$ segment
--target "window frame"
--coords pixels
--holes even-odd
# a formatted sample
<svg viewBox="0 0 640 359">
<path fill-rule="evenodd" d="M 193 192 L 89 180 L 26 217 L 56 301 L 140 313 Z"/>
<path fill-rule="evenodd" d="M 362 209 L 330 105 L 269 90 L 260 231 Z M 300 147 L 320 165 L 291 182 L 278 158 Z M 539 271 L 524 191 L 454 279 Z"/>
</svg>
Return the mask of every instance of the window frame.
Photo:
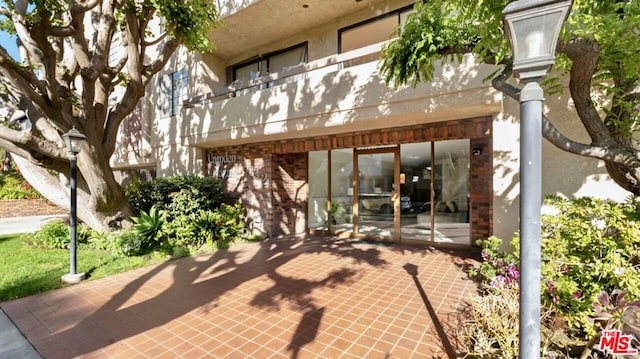
<svg viewBox="0 0 640 359">
<path fill-rule="evenodd" d="M 183 103 L 188 97 L 189 77 L 189 73 L 185 67 L 183 69 L 166 74 L 161 77 L 159 86 L 161 94 L 160 109 L 163 118 L 176 116 L 180 112 Z"/>
</svg>

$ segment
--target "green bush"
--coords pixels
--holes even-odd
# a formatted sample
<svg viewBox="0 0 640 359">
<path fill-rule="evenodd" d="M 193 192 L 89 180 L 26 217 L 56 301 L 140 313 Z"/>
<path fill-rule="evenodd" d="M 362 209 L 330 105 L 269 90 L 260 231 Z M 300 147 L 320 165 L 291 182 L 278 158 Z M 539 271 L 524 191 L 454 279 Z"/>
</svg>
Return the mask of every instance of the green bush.
<svg viewBox="0 0 640 359">
<path fill-rule="evenodd" d="M 640 203 L 634 198 L 620 204 L 589 198 L 583 198 L 571 201 L 555 197 L 548 197 L 545 202 L 557 208 L 557 213 L 542 217 L 542 296 L 543 306 L 554 313 L 554 323 L 566 323 L 566 332 L 572 338 L 585 339 L 593 336 L 598 328 L 589 320 L 594 314 L 593 304 L 601 292 L 624 291 L 629 298 L 640 298 Z M 498 253 L 501 243 L 500 239 L 492 239 L 477 242 L 483 247 L 483 262 L 474 273 L 489 288 L 495 287 L 508 280 L 505 275 L 509 268 L 517 270 L 518 260 L 519 242 L 516 237 L 512 242 L 514 249 L 513 254 Z"/>
<path fill-rule="evenodd" d="M 221 204 L 220 207 L 214 210 L 201 210 L 196 213 L 179 215 L 171 221 L 166 223 L 162 228 L 162 235 L 167 241 L 171 247 L 186 247 L 196 249 L 206 244 L 211 245 L 216 242 L 219 247 L 224 247 L 239 237 L 243 232 L 245 228 L 245 223 L 243 219 L 243 208 L 238 202 L 234 205 Z"/>
<path fill-rule="evenodd" d="M 135 181 L 126 188 L 126 193 L 130 203 L 135 210 L 149 212 L 151 208 L 155 206 L 157 210 L 167 210 L 168 217 L 173 218 L 183 214 L 195 213 L 199 210 L 212 210 L 218 207 L 222 198 L 223 188 L 222 184 L 218 179 L 211 177 L 185 176 L 173 176 L 171 177 L 161 178 L 146 182 Z"/>
<path fill-rule="evenodd" d="M 132 219 L 135 223 L 134 228 L 143 238 L 142 249 L 160 249 L 165 252 L 181 255 L 185 253 L 196 253 L 204 246 L 226 247 L 245 231 L 244 210 L 240 204 L 230 205 L 221 203 L 223 185 L 218 179 L 193 176 L 175 176 L 147 182 L 135 182 L 127 187 L 127 194 L 130 202 L 140 215 Z"/>
<path fill-rule="evenodd" d="M 601 292 L 625 291 L 629 297 L 640 298 L 640 220 L 635 198 L 620 204 L 589 198 L 568 201 L 556 197 L 547 199 L 547 203 L 554 205 L 559 210 L 555 216 L 543 216 L 543 262 L 542 267 L 544 304 L 556 309 L 558 315 L 567 321 L 569 327 L 579 334 L 594 335 L 595 329 L 587 317 L 593 313 L 592 304 Z"/>
<path fill-rule="evenodd" d="M 110 232 L 104 232 L 92 231 L 87 238 L 87 243 L 86 245 L 88 249 L 95 250 L 107 250 L 111 252 L 116 252 L 114 249 L 115 245 L 112 240 Z"/>
<path fill-rule="evenodd" d="M 69 247 L 70 241 L 70 230 L 68 225 L 61 219 L 56 219 L 46 223 L 37 231 L 31 235 L 27 235 L 27 239 L 26 242 L 30 245 L 38 248 L 53 249 L 65 249 Z"/>
<path fill-rule="evenodd" d="M 118 231 L 111 233 L 110 243 L 113 245 L 109 248 L 115 255 L 134 256 L 139 255 L 144 253 L 144 240 L 141 234 L 137 231 L 133 229 L 125 229 Z"/>
</svg>

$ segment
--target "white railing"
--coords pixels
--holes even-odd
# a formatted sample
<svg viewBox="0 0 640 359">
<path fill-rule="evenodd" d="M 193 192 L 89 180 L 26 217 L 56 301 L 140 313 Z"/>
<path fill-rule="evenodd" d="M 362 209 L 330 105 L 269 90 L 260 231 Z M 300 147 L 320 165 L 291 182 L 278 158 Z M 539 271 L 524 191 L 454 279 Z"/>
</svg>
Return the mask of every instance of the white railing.
<svg viewBox="0 0 640 359">
<path fill-rule="evenodd" d="M 382 47 L 390 41 L 384 41 L 378 43 L 340 54 L 333 55 L 317 60 L 311 62 L 290 67 L 284 70 L 247 81 L 236 81 L 232 84 L 226 87 L 217 88 L 206 94 L 196 96 L 184 101 L 183 107 L 187 108 L 192 107 L 210 102 L 215 102 L 230 98 L 252 93 L 272 87 L 287 83 L 295 82 L 309 77 L 312 72 L 334 72 L 346 68 L 358 65 L 378 61 Z"/>
</svg>

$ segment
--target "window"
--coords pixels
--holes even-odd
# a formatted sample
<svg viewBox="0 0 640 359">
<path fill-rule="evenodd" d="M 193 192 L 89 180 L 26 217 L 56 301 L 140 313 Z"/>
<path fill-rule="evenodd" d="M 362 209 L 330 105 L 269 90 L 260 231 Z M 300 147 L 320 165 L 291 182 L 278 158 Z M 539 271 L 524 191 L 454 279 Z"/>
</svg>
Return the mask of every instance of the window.
<svg viewBox="0 0 640 359">
<path fill-rule="evenodd" d="M 231 67 L 230 75 L 231 74 L 230 82 L 241 81 L 250 81 L 269 74 L 276 73 L 291 67 L 307 62 L 307 43 L 303 43 L 292 47 L 267 54 L 258 56 Z M 261 89 L 278 85 L 285 82 L 298 81 L 296 76 L 288 78 L 266 84 L 262 84 L 258 87 Z M 246 89 L 244 92 L 257 90 L 258 88 Z"/>
<path fill-rule="evenodd" d="M 160 106 L 163 117 L 175 116 L 180 111 L 183 101 L 187 99 L 188 77 L 187 69 L 184 69 L 162 77 L 160 85 L 161 95 Z"/>
<path fill-rule="evenodd" d="M 343 53 L 388 40 L 396 27 L 405 22 L 408 14 L 414 11 L 412 6 L 408 6 L 394 11 L 365 21 L 339 30 L 339 53 Z M 347 67 L 378 60 L 380 54 L 376 53 L 349 61 L 343 65 Z"/>
</svg>

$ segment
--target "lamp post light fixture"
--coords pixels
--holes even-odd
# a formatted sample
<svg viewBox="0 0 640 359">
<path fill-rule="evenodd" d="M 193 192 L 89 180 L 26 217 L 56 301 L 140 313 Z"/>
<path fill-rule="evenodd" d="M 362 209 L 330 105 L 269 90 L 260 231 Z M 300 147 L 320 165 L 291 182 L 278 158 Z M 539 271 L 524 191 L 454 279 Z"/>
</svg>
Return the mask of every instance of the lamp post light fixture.
<svg viewBox="0 0 640 359">
<path fill-rule="evenodd" d="M 85 273 L 76 273 L 76 241 L 77 227 L 76 220 L 77 214 L 76 210 L 77 204 L 76 161 L 77 154 L 80 153 L 82 144 L 87 138 L 73 127 L 73 128 L 66 133 L 62 135 L 69 153 L 70 167 L 70 272 L 62 277 L 62 281 L 69 284 L 77 284 L 85 278 Z"/>
<path fill-rule="evenodd" d="M 520 273 L 519 353 L 521 359 L 540 359 L 541 270 L 541 163 L 543 91 L 538 82 L 546 75 L 555 62 L 555 49 L 561 28 L 568 15 L 572 0 L 520 0 L 508 4 L 502 12 L 505 30 L 510 40 L 513 52 L 513 74 L 525 85 L 520 93 Z"/>
</svg>

